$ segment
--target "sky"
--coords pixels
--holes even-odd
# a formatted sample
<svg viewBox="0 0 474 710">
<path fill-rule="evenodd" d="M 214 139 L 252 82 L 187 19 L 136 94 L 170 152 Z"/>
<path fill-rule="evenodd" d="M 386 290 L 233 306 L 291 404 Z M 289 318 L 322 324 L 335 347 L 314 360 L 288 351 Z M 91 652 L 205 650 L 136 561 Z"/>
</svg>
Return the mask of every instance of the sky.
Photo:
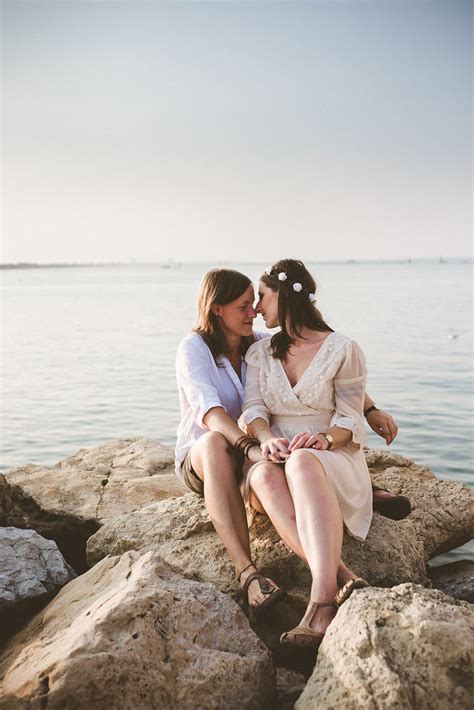
<svg viewBox="0 0 474 710">
<path fill-rule="evenodd" d="M 2 236 L 0 262 L 215 261 L 272 261 L 285 256 L 306 260 L 385 259 L 472 255 L 472 148 L 471 29 L 472 3 L 461 0 L 411 2 L 407 0 L 300 2 L 211 2 L 2 0 Z"/>
</svg>

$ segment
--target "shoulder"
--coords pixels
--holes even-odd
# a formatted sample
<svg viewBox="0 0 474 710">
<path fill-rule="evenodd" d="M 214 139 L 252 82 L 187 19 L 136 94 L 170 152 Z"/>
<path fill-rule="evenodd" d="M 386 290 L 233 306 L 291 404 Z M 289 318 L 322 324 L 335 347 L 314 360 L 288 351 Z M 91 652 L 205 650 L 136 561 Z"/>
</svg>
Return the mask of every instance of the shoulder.
<svg viewBox="0 0 474 710">
<path fill-rule="evenodd" d="M 259 366 L 262 358 L 268 353 L 271 337 L 269 333 L 259 334 L 262 336 L 252 344 L 247 351 L 245 358 L 246 362 L 251 365 Z"/>
<path fill-rule="evenodd" d="M 179 343 L 177 350 L 177 359 L 188 358 L 200 358 L 212 355 L 207 345 L 202 337 L 197 332 L 190 332 Z"/>
<path fill-rule="evenodd" d="M 338 332 L 335 332 L 330 335 L 332 342 L 332 348 L 334 355 L 339 354 L 341 358 L 358 356 L 363 358 L 363 350 L 356 340 L 348 336 Z"/>
</svg>

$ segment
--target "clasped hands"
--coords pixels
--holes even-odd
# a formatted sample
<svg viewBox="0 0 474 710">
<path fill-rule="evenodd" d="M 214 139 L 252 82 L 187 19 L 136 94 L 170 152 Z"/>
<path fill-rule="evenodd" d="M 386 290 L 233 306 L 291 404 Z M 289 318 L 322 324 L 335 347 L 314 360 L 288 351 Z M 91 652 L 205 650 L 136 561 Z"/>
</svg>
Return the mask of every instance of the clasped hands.
<svg viewBox="0 0 474 710">
<path fill-rule="evenodd" d="M 325 437 L 317 434 L 311 434 L 304 432 L 294 436 L 290 443 L 288 439 L 280 437 L 275 437 L 266 441 L 261 445 L 261 449 L 264 459 L 271 462 L 280 463 L 286 460 L 294 450 L 305 448 L 311 448 L 325 451 L 328 447 L 328 443 Z"/>
</svg>

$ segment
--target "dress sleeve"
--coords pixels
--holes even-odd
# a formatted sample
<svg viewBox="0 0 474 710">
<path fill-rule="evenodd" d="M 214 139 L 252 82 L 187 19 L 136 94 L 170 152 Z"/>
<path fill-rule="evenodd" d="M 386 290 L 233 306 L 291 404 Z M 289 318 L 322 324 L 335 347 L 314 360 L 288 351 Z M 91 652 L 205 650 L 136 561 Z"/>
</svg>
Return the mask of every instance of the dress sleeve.
<svg viewBox="0 0 474 710">
<path fill-rule="evenodd" d="M 200 343 L 196 338 L 186 338 L 179 344 L 176 360 L 176 374 L 178 385 L 181 386 L 192 410 L 195 420 L 200 427 L 207 429 L 203 419 L 209 410 L 215 407 L 221 407 L 226 411 L 220 400 L 219 394 L 212 377 L 210 352 L 204 342 Z"/>
<path fill-rule="evenodd" d="M 362 446 L 366 438 L 366 434 L 363 417 L 363 407 L 365 394 L 367 373 L 364 354 L 357 342 L 349 341 L 344 358 L 334 378 L 335 398 L 335 412 L 331 420 L 330 426 L 337 426 L 352 431 L 352 443 Z"/>
<path fill-rule="evenodd" d="M 259 417 L 270 423 L 269 413 L 262 397 L 260 385 L 260 359 L 261 353 L 258 347 L 258 343 L 254 343 L 247 352 L 245 360 L 247 364 L 245 394 L 242 414 L 239 420 L 239 424 L 243 428 Z"/>
</svg>

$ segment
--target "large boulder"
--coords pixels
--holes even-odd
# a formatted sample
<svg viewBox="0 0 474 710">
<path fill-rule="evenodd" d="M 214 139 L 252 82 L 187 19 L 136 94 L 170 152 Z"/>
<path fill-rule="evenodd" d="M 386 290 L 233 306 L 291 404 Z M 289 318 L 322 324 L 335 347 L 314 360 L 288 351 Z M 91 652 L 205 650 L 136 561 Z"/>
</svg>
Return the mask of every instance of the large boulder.
<svg viewBox="0 0 474 710">
<path fill-rule="evenodd" d="M 368 589 L 355 592 L 341 608 L 330 627 L 319 650 L 317 662 L 313 673 L 295 706 L 295 710 L 328 710 L 341 707 L 347 710 L 398 708 L 428 708 L 435 710 L 470 707 L 472 702 L 474 619 L 473 607 L 465 602 L 459 602 L 439 592 L 408 584 L 404 584 L 390 590 Z"/>
<path fill-rule="evenodd" d="M 202 500 L 192 492 L 177 499 L 162 501 L 125 515 L 105 525 L 89 539 L 87 547 L 88 562 L 93 565 L 108 554 L 121 554 L 127 550 L 155 550 L 179 573 L 186 577 L 214 584 L 245 607 L 233 567 L 226 551 L 215 532 Z M 287 589 L 289 593 L 288 598 L 263 617 L 249 618 L 256 632 L 272 650 L 276 663 L 309 674 L 314 664 L 315 654 L 306 650 L 297 650 L 278 644 L 281 633 L 300 621 L 307 603 L 311 582 L 309 570 L 306 564 L 289 550 L 279 537 L 266 517 L 258 516 L 251 530 L 252 557 L 257 567 Z M 344 544 L 344 559 L 357 573 L 366 577 L 374 584 L 389 586 L 404 581 L 427 583 L 422 545 L 417 542 L 414 531 L 409 522 L 397 523 L 376 515 L 366 544 L 359 543 L 352 538 L 346 537 Z"/>
<path fill-rule="evenodd" d="M 9 634 L 51 598 L 58 590 L 76 576 L 73 571 L 66 563 L 54 541 L 45 539 L 33 530 L 24 530 L 11 527 L 0 528 L 0 640 L 4 640 Z"/>
<path fill-rule="evenodd" d="M 56 541 L 60 550 L 71 565 L 78 571 L 86 569 L 84 552 L 86 540 L 105 522 L 154 501 L 181 495 L 186 489 L 177 479 L 174 472 L 174 454 L 172 449 L 143 438 L 119 440 L 90 449 L 81 449 L 78 453 L 51 467 L 30 464 L 7 472 L 4 477 L 4 486 L 0 485 L 0 511 L 2 515 L 2 524 L 34 529 L 45 537 Z"/>
<path fill-rule="evenodd" d="M 81 708 L 101 710 L 105 707 L 153 709 L 158 708 L 240 708 L 257 709 L 268 707 L 274 701 L 275 681 L 270 654 L 249 627 L 246 619 L 237 605 L 211 585 L 189 581 L 179 576 L 155 553 L 140 554 L 129 551 L 120 557 L 107 558 L 63 589 L 53 601 L 10 641 L 0 659 L 0 676 L 3 680 L 0 696 L 0 708 L 44 708 L 62 710 Z"/>
<path fill-rule="evenodd" d="M 428 467 L 418 465 L 406 458 L 391 452 L 376 449 L 372 449 L 366 452 L 366 460 L 374 483 L 395 493 L 406 495 L 412 503 L 412 512 L 408 519 L 416 526 L 418 539 L 423 543 L 425 561 L 462 545 L 471 540 L 474 535 L 474 492 L 459 482 L 438 479 Z"/>
</svg>

